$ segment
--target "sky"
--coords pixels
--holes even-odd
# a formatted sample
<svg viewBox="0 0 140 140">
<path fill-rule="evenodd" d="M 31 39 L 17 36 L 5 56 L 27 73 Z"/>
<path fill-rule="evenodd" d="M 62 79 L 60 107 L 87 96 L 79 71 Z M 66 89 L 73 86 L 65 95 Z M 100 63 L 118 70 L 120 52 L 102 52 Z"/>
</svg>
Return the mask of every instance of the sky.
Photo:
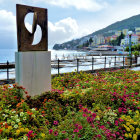
<svg viewBox="0 0 140 140">
<path fill-rule="evenodd" d="M 94 32 L 107 26 L 118 21 L 128 18 L 132 16 L 140 14 L 140 0 L 0 0 L 0 48 L 7 49 L 11 48 L 12 49 L 16 49 L 17 47 L 17 42 L 16 19 L 16 4 L 21 4 L 38 7 L 45 8 L 49 9 L 48 10 L 48 46 L 52 46 L 57 43 L 57 44 L 65 42 L 74 39 L 76 39 Z M 32 26 L 32 22 L 33 14 L 27 14 L 25 20 L 25 24 L 29 32 Z M 40 41 L 41 37 L 41 31 L 38 25 L 38 28 L 35 34 L 34 44 L 38 43 Z"/>
</svg>

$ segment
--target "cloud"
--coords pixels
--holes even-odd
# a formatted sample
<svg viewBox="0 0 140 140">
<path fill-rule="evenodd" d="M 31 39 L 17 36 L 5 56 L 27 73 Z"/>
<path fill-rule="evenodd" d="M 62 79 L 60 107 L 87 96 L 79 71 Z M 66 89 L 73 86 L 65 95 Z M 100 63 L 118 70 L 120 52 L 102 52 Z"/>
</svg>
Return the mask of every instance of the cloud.
<svg viewBox="0 0 140 140">
<path fill-rule="evenodd" d="M 0 4 L 4 2 L 4 0 L 0 0 Z"/>
<path fill-rule="evenodd" d="M 48 22 L 48 26 L 49 42 L 49 46 L 50 44 L 52 45 L 56 43 L 61 43 L 65 41 L 67 41 L 76 37 L 79 35 L 78 28 L 79 30 L 78 25 L 76 20 L 70 17 L 63 19 L 57 22 L 53 23 L 49 21 Z M 12 12 L 9 12 L 5 10 L 0 10 L 0 15 L 1 19 L 0 26 L 0 33 L 4 35 L 5 39 L 7 35 L 8 39 L 11 35 L 11 38 L 16 38 L 16 18 L 13 14 Z M 32 26 L 29 22 L 25 22 L 25 24 L 28 30 L 31 31 L 32 27 Z M 35 39 L 40 37 L 41 34 L 39 30 L 37 30 L 36 33 Z M 35 41 L 36 43 L 36 40 Z"/>
<path fill-rule="evenodd" d="M 37 0 L 33 2 L 41 2 L 41 1 L 49 4 L 65 8 L 72 7 L 73 7 L 79 10 L 92 11 L 98 11 L 106 7 L 107 7 L 108 3 L 103 0 Z"/>
<path fill-rule="evenodd" d="M 0 10 L 0 21 L 1 19 L 0 26 L 0 31 L 15 31 L 16 29 L 16 18 L 13 14 L 12 12 L 9 12 L 5 10 Z"/>
<path fill-rule="evenodd" d="M 63 19 L 53 24 L 52 22 L 48 22 L 48 32 L 49 40 L 49 44 L 61 43 L 68 40 L 73 39 L 74 36 L 78 34 L 78 25 L 75 19 L 73 19 L 70 17 Z"/>
<path fill-rule="evenodd" d="M 15 48 L 16 46 L 16 18 L 13 14 L 12 12 L 9 12 L 5 10 L 0 10 L 0 45 L 1 43 L 0 48 Z"/>
</svg>

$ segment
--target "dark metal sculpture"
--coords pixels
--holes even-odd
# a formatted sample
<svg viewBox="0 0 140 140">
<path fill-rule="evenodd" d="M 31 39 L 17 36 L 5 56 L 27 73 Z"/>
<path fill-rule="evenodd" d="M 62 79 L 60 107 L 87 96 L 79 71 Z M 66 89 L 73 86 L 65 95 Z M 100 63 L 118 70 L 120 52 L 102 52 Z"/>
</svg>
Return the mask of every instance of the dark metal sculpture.
<svg viewBox="0 0 140 140">
<path fill-rule="evenodd" d="M 17 25 L 17 35 L 18 47 L 18 51 L 24 52 L 29 51 L 48 51 L 48 28 L 47 9 L 34 7 L 23 5 L 16 4 L 18 5 L 16 5 Z M 32 28 L 32 33 L 29 32 L 26 28 L 24 22 L 25 16 L 29 13 L 34 13 L 33 23 Z M 38 24 L 41 28 L 42 32 L 42 37 L 41 41 L 37 44 L 36 45 L 32 45 L 33 40 L 34 38 L 34 34 L 36 30 L 37 26 Z"/>
</svg>

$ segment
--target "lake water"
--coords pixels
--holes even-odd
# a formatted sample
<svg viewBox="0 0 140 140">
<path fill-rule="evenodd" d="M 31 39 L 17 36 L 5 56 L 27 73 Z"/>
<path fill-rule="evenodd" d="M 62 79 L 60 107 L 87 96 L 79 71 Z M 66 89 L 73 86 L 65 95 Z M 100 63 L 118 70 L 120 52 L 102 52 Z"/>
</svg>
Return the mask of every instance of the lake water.
<svg viewBox="0 0 140 140">
<path fill-rule="evenodd" d="M 53 60 L 57 58 L 57 59 L 60 58 L 58 59 L 63 59 L 65 56 L 65 58 L 67 57 L 71 58 L 76 55 L 84 55 L 87 53 L 83 52 L 76 51 L 70 50 L 72 51 L 68 50 L 55 50 L 49 49 L 50 52 L 51 50 L 51 59 Z M 10 49 L 0 49 L 0 63 L 6 63 L 7 61 L 11 62 L 15 62 L 15 52 L 18 50 Z"/>
<path fill-rule="evenodd" d="M 59 58 L 61 60 L 68 60 L 72 59 L 72 60 L 76 59 L 77 57 L 81 59 L 83 61 L 79 63 L 82 66 L 79 66 L 79 71 L 82 70 L 92 70 L 91 59 L 92 61 L 92 56 L 86 56 L 86 52 L 73 51 L 67 50 L 55 50 L 49 49 L 50 52 L 51 50 L 51 60 L 57 60 Z M 11 62 L 15 62 L 15 52 L 18 50 L 11 49 L 5 50 L 7 49 L 0 49 L 0 63 L 6 63 L 7 61 Z M 63 65 L 64 67 L 60 69 L 60 73 L 63 73 L 75 71 L 77 68 L 77 61 L 75 60 L 75 61 L 71 63 L 72 62 L 60 62 L 60 65 Z M 94 56 L 94 58 L 98 58 L 94 63 L 94 69 L 104 68 L 105 57 L 103 56 Z M 106 57 L 106 67 L 113 67 L 114 65 L 114 57 Z M 7 75 L 6 70 L 0 70 L 0 79 L 6 79 L 7 77 Z M 9 69 L 10 73 L 9 78 L 15 78 L 15 69 Z M 53 68 L 51 70 L 51 74 L 57 74 L 58 72 L 58 70 Z M 117 57 L 117 63 L 118 61 L 122 62 L 122 58 Z M 54 61 L 57 63 L 53 63 L 53 65 L 57 64 L 58 61 Z M 90 62 L 87 61 L 90 60 Z M 84 61 L 85 59 L 85 63 Z M 111 65 L 110 63 L 111 61 Z"/>
<path fill-rule="evenodd" d="M 83 56 L 83 57 L 87 54 L 84 52 L 75 51 L 71 50 L 72 51 L 68 50 L 55 50 L 49 49 L 50 52 L 51 50 L 51 60 L 55 60 L 59 58 L 60 60 L 63 59 L 72 59 L 77 56 Z M 15 52 L 18 50 L 14 49 L 16 50 L 12 49 L 0 49 L 0 63 L 6 63 L 8 60 L 11 64 L 11 62 L 15 62 Z M 6 79 L 7 76 L 5 71 L 7 70 L 0 70 L 0 79 Z M 10 69 L 10 78 L 15 78 L 15 71 L 14 69 Z M 74 69 L 67 68 L 63 70 L 66 72 L 70 72 L 68 71 L 71 70 L 73 71 Z M 57 73 L 57 70 L 56 69 L 52 69 L 51 73 L 53 74 Z"/>
</svg>

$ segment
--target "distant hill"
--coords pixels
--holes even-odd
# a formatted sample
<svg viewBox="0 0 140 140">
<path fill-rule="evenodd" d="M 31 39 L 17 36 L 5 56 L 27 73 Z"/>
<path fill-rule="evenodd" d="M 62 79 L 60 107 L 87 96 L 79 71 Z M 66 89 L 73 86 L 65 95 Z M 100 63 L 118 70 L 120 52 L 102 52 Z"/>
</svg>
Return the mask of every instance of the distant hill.
<svg viewBox="0 0 140 140">
<path fill-rule="evenodd" d="M 54 49 L 65 49 L 63 48 L 71 49 L 75 49 L 76 47 L 76 46 L 80 45 L 80 43 L 85 41 L 92 36 L 96 35 L 100 35 L 101 34 L 105 36 L 110 36 L 114 34 L 115 32 L 115 31 L 124 29 L 128 29 L 134 31 L 135 27 L 140 27 L 140 13 L 139 15 L 133 16 L 127 19 L 120 21 L 117 22 L 108 26 L 107 27 L 92 33 L 93 34 L 90 34 L 81 38 L 74 40 L 69 41 L 61 44 L 55 44 L 53 48 Z"/>
</svg>

